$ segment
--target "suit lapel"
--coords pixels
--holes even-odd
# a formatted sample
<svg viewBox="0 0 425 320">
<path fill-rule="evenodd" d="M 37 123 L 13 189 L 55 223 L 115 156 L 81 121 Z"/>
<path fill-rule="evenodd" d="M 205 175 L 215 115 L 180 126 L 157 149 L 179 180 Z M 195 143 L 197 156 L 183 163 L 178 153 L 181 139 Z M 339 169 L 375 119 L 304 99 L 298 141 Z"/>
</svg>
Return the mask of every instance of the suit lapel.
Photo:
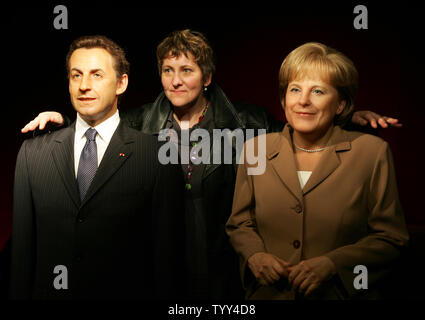
<svg viewBox="0 0 425 320">
<path fill-rule="evenodd" d="M 287 125 L 279 136 L 279 138 L 272 144 L 267 152 L 267 156 L 273 169 L 278 176 L 286 187 L 293 195 L 300 202 L 302 202 L 302 193 L 300 185 L 297 174 L 297 169 L 291 143 L 291 139 L 289 131 L 289 126 Z"/>
<path fill-rule="evenodd" d="M 335 146 L 331 146 L 325 150 L 317 165 L 314 169 L 310 177 L 305 185 L 303 189 L 303 194 L 305 195 L 322 182 L 340 165 L 340 161 L 335 151 Z"/>
<path fill-rule="evenodd" d="M 54 163 L 68 192 L 70 197 L 78 209 L 80 205 L 80 200 L 77 182 L 76 183 L 74 164 L 74 145 L 75 127 L 75 123 L 70 126 L 62 131 L 55 140 L 56 144 L 52 150 L 52 154 L 54 161 Z"/>
<path fill-rule="evenodd" d="M 83 205 L 93 197 L 93 196 L 110 178 L 123 164 L 132 154 L 132 147 L 136 138 L 132 130 L 126 127 L 121 121 L 114 134 L 112 137 L 94 177 L 92 182 L 82 203 Z"/>
<path fill-rule="evenodd" d="M 202 177 L 204 179 L 215 171 L 219 167 L 224 163 L 224 155 L 230 148 L 231 152 L 231 163 L 236 167 L 236 160 L 237 162 L 236 153 L 236 144 L 235 139 L 228 140 L 232 133 L 231 129 L 224 129 L 229 131 L 229 136 L 225 134 L 224 138 L 218 139 L 212 135 L 213 138 L 210 139 L 210 163 L 205 165 L 205 168 Z M 214 163 L 214 143 L 218 144 L 218 148 L 217 146 L 215 151 L 220 153 L 220 159 L 219 163 Z"/>
<path fill-rule="evenodd" d="M 239 157 L 242 155 L 237 152 L 241 153 L 243 149 L 243 143 L 254 136 L 248 136 L 246 130 L 242 128 L 237 128 L 233 130 L 225 128 L 221 128 L 222 132 L 225 130 L 229 130 L 224 134 L 224 138 L 219 139 L 213 136 L 211 140 L 210 153 L 210 163 L 206 165 L 203 175 L 203 179 L 212 173 L 219 167 L 224 163 L 224 156 L 230 149 L 231 155 L 231 164 L 233 164 L 236 173 Z M 214 143 L 218 144 L 218 148 L 216 148 L 216 152 L 218 152 L 221 154 L 219 163 L 214 163 L 213 159 L 214 155 Z M 240 150 L 237 148 L 240 147 Z"/>
<path fill-rule="evenodd" d="M 328 148 L 326 148 L 316 167 L 313 171 L 303 190 L 303 194 L 305 195 L 313 189 L 320 184 L 330 175 L 337 169 L 340 164 L 340 159 L 337 152 L 342 151 L 349 150 L 351 147 L 351 145 L 346 138 L 342 130 L 337 126 L 335 126 L 332 133 L 328 143 Z"/>
<path fill-rule="evenodd" d="M 212 155 L 211 157 L 210 162 L 211 163 L 206 165 L 202 176 L 202 179 L 204 179 L 214 172 L 221 164 L 214 164 L 213 162 Z M 212 153 L 212 150 L 211 151 Z"/>
</svg>

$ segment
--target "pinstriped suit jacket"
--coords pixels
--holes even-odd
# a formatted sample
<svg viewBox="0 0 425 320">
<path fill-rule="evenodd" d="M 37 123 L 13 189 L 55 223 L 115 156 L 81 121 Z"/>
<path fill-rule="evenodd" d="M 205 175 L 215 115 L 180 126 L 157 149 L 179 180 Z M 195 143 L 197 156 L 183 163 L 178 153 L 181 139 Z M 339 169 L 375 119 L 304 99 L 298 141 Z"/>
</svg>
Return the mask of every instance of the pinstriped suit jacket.
<svg viewBox="0 0 425 320">
<path fill-rule="evenodd" d="M 73 156 L 75 124 L 67 128 L 24 141 L 18 156 L 15 173 L 11 279 L 11 297 L 20 299 L 35 298 L 45 299 L 112 298 L 171 298 L 177 296 L 180 287 L 178 281 L 181 271 L 184 243 L 183 210 L 181 202 L 183 195 L 183 179 L 180 166 L 160 165 L 157 158 L 158 143 L 155 138 L 127 127 L 121 122 L 112 138 L 84 200 L 80 201 L 74 170 Z M 66 266 L 68 273 L 68 289 L 55 289 L 54 284 L 55 275 L 54 268 L 58 265 Z"/>
</svg>

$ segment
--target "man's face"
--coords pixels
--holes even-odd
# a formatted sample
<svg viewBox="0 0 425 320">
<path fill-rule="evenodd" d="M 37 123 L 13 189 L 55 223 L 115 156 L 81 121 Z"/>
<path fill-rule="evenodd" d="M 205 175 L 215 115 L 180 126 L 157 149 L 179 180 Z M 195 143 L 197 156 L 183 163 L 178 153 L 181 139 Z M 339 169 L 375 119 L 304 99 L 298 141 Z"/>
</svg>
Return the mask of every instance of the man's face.
<svg viewBox="0 0 425 320">
<path fill-rule="evenodd" d="M 69 90 L 72 103 L 75 109 L 85 121 L 92 126 L 96 126 L 114 114 L 117 109 L 117 105 L 118 95 L 123 93 L 127 87 L 128 78 L 125 74 L 118 80 L 113 64 L 115 59 L 104 48 L 81 48 L 74 51 L 71 56 L 69 62 Z"/>
</svg>

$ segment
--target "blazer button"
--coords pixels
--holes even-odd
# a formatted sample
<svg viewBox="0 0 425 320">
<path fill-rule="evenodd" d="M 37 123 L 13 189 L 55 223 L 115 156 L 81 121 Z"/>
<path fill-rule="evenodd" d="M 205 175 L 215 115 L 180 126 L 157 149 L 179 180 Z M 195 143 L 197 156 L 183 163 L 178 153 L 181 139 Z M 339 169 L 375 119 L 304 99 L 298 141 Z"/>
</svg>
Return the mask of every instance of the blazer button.
<svg viewBox="0 0 425 320">
<path fill-rule="evenodd" d="M 299 240 L 294 240 L 292 244 L 295 249 L 298 249 L 299 248 L 301 243 L 300 242 Z"/>
<path fill-rule="evenodd" d="M 295 210 L 297 214 L 302 213 L 302 211 L 303 211 L 301 206 L 298 204 L 295 206 Z"/>
<path fill-rule="evenodd" d="M 80 223 L 84 222 L 84 219 L 83 218 L 79 218 L 78 221 Z"/>
</svg>

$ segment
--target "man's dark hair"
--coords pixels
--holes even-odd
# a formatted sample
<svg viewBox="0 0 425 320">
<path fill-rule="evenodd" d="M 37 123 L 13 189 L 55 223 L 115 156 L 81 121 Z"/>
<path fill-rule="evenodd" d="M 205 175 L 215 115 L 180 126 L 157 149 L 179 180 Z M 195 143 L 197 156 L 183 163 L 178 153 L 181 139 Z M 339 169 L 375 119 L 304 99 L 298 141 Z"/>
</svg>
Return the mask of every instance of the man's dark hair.
<svg viewBox="0 0 425 320">
<path fill-rule="evenodd" d="M 82 48 L 90 49 L 91 48 L 102 48 L 109 52 L 114 59 L 114 68 L 116 72 L 118 80 L 123 74 L 129 74 L 130 69 L 130 65 L 126 58 L 124 50 L 120 46 L 110 39 L 105 36 L 101 35 L 90 35 L 88 36 L 83 36 L 76 39 L 72 42 L 69 48 L 66 58 L 66 66 L 68 77 L 69 75 L 69 61 L 72 54 L 75 50 Z"/>
</svg>

